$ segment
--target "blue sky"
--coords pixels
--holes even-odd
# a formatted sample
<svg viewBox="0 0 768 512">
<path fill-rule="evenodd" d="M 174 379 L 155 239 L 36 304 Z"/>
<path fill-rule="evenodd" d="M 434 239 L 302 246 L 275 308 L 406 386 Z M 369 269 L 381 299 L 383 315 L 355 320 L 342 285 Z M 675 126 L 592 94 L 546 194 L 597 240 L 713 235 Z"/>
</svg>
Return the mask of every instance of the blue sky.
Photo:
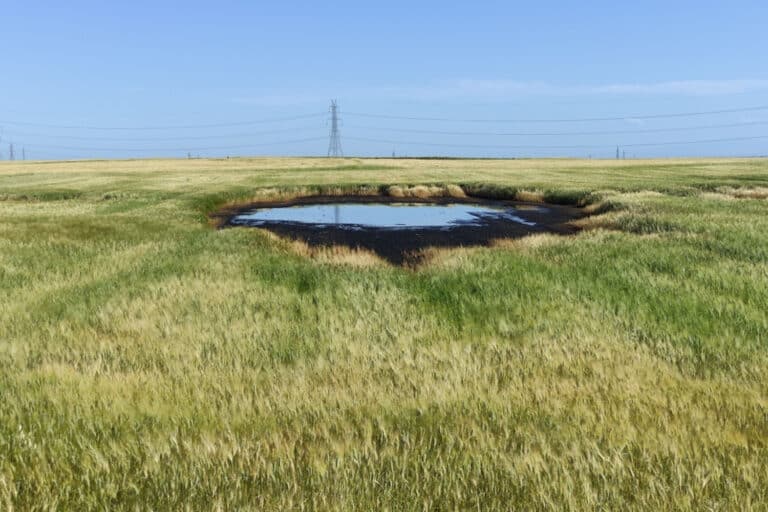
<svg viewBox="0 0 768 512">
<path fill-rule="evenodd" d="M 768 109 L 685 117 L 642 119 L 648 115 L 726 110 L 768 106 L 768 2 L 647 1 L 633 2 L 408 2 L 394 0 L 370 5 L 363 2 L 35 2 L 7 2 L 1 8 L 0 153 L 5 160 L 11 140 L 19 157 L 22 145 L 31 158 L 68 158 L 270 154 L 324 155 L 328 144 L 327 110 L 330 98 L 338 98 L 342 113 L 342 146 L 349 155 L 559 156 L 612 157 L 618 144 L 628 156 L 768 155 L 768 131 Z M 618 117 L 617 121 L 529 122 L 533 120 L 599 118 Z M 669 142 L 752 139 L 677 145 Z M 414 119 L 366 117 L 359 114 L 375 114 Z"/>
</svg>

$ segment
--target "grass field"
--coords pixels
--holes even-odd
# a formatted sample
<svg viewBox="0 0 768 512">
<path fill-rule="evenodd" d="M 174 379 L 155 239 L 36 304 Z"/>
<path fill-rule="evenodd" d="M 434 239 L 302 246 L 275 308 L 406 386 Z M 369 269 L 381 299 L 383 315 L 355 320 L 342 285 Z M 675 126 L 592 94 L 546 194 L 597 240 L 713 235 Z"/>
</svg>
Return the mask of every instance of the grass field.
<svg viewBox="0 0 768 512">
<path fill-rule="evenodd" d="M 0 162 L 0 507 L 12 510 L 220 509 L 561 510 L 768 510 L 768 160 L 660 160 L 656 161 L 231 159 L 62 162 Z M 432 252 L 420 268 L 395 268 L 370 256 L 347 251 L 314 251 L 251 228 L 216 230 L 207 214 L 224 205 L 269 196 L 352 191 L 374 192 L 385 186 L 450 185 L 478 194 L 580 204 L 605 213 L 580 221 L 584 230 L 572 238 L 542 235 L 485 247 Z"/>
</svg>

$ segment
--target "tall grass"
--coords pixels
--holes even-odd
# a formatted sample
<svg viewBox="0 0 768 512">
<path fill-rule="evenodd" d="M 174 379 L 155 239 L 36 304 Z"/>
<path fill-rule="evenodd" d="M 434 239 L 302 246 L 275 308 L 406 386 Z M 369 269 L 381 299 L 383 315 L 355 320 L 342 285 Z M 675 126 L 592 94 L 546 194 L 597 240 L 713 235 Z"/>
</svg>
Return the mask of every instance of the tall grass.
<svg viewBox="0 0 768 512">
<path fill-rule="evenodd" d="M 0 164 L 0 506 L 9 509 L 387 509 L 760 510 L 768 504 L 768 290 L 768 164 L 765 160 L 527 161 L 233 159 Z M 255 229 L 213 230 L 206 215 L 222 205 L 262 197 L 336 191 L 445 190 L 458 184 L 469 194 L 580 204 L 605 213 L 582 220 L 584 230 L 575 238 L 541 235 L 480 248 L 433 250 L 418 269 L 393 267 L 368 254 L 340 249 L 314 250 Z"/>
</svg>

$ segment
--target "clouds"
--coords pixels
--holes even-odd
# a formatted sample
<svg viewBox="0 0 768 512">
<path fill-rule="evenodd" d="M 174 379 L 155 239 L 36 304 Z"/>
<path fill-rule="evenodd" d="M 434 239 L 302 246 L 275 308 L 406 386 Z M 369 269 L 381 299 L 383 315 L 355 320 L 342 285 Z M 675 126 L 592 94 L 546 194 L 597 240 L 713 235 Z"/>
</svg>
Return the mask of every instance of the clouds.
<svg viewBox="0 0 768 512">
<path fill-rule="evenodd" d="M 460 98 L 515 96 L 555 96 L 564 97 L 602 95 L 625 96 L 651 96 L 655 95 L 674 96 L 705 96 L 739 94 L 749 92 L 768 91 L 768 80 L 742 80 L 738 79 L 716 80 L 686 80 L 640 83 L 635 82 L 579 85 L 560 84 L 536 81 L 492 80 L 483 80 L 471 79 L 458 81 L 437 86 L 428 91 L 423 88 L 414 90 L 421 96 L 429 91 L 431 96 Z"/>
<path fill-rule="evenodd" d="M 593 94 L 640 95 L 674 95 L 697 96 L 725 95 L 764 91 L 768 90 L 768 80 L 688 80 L 686 81 L 672 81 L 653 83 L 635 83 L 613 84 L 593 88 Z"/>
<path fill-rule="evenodd" d="M 245 105 L 282 107 L 291 105 L 326 104 L 330 98 L 338 97 L 347 100 L 370 100 L 457 101 L 465 100 L 506 101 L 512 98 L 556 97 L 565 98 L 597 96 L 628 97 L 675 96 L 686 97 L 721 96 L 768 91 L 768 80 L 756 79 L 688 80 L 650 82 L 621 82 L 598 84 L 565 84 L 542 81 L 521 81 L 502 79 L 462 79 L 424 84 L 386 84 L 347 86 L 327 90 L 315 88 L 311 90 L 298 89 L 292 90 L 283 89 L 276 93 L 270 90 L 244 92 L 236 97 L 230 98 L 231 102 Z"/>
</svg>

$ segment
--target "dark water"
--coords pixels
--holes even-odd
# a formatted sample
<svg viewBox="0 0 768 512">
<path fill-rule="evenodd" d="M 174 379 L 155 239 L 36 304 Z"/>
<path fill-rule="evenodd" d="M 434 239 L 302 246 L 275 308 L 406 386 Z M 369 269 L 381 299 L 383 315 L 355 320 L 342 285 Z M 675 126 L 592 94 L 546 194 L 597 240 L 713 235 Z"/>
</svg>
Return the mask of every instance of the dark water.
<svg viewBox="0 0 768 512">
<path fill-rule="evenodd" d="M 517 238 L 536 233 L 572 234 L 578 230 L 569 222 L 584 216 L 578 209 L 555 205 L 537 205 L 504 201 L 480 200 L 476 202 L 440 200 L 430 203 L 399 201 L 388 198 L 342 198 L 317 196 L 299 201 L 291 205 L 261 205 L 228 218 L 227 226 L 249 226 L 266 229 L 280 236 L 302 241 L 311 246 L 345 246 L 372 251 L 393 264 L 408 264 L 418 262 L 427 248 L 490 245 L 496 240 L 507 238 Z"/>
<path fill-rule="evenodd" d="M 230 224 L 239 225 L 260 226 L 280 223 L 354 230 L 364 228 L 372 228 L 396 230 L 401 229 L 439 228 L 448 229 L 453 227 L 478 225 L 489 220 L 506 220 L 526 226 L 536 226 L 535 222 L 526 219 L 524 214 L 540 210 L 534 207 L 521 210 L 512 206 L 496 206 L 469 204 L 368 203 L 364 204 L 350 203 L 299 205 L 258 209 L 235 216 L 230 220 Z"/>
</svg>

